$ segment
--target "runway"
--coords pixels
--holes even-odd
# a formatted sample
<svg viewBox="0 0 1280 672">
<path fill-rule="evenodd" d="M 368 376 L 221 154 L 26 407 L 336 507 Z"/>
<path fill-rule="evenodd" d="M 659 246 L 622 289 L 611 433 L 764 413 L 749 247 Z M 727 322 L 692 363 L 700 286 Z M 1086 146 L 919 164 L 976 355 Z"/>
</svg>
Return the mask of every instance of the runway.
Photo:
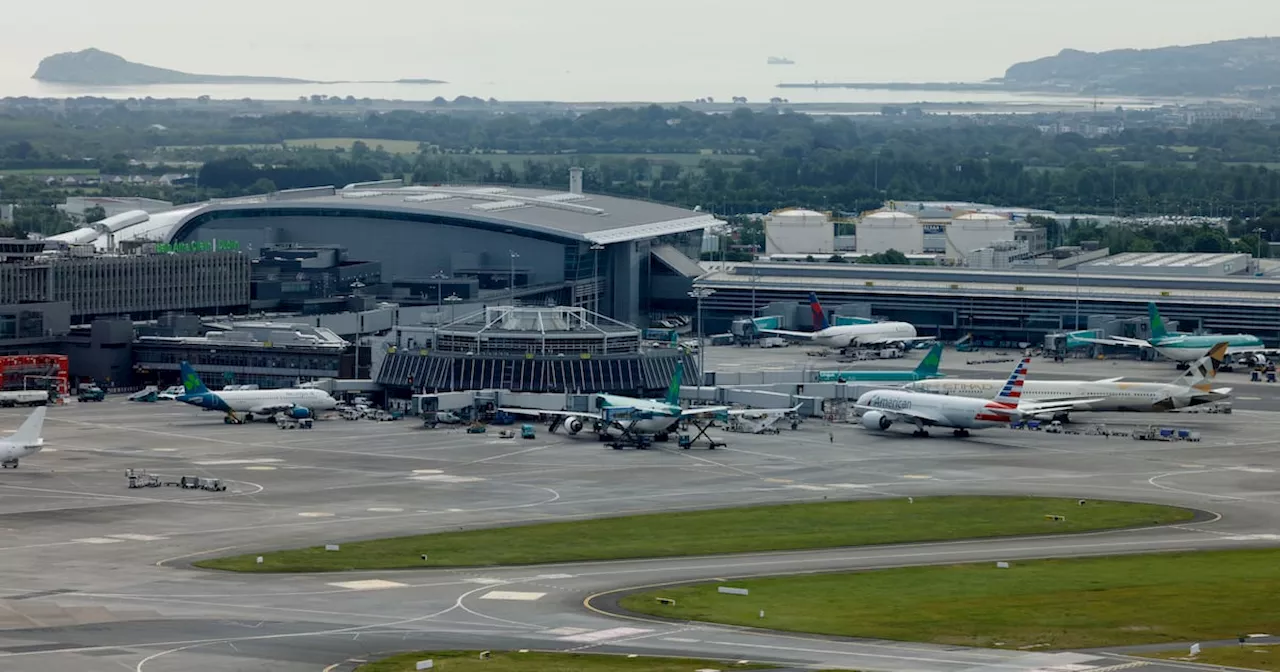
<svg viewBox="0 0 1280 672">
<path fill-rule="evenodd" d="M 721 433 L 730 445 L 722 450 L 611 451 L 594 441 L 545 433 L 530 441 L 421 428 L 417 422 L 319 422 L 312 431 L 280 431 L 269 425 L 224 426 L 216 415 L 174 405 L 113 401 L 51 409 L 45 433 L 47 450 L 0 474 L 0 663 L 13 672 L 343 670 L 381 654 L 414 649 L 457 648 L 598 651 L 771 661 L 796 667 L 926 671 L 1071 669 L 1077 672 L 1106 672 L 1132 659 L 1098 652 L 1034 653 L 788 635 L 750 629 L 636 619 L 607 614 L 609 591 L 672 582 L 811 571 L 1156 551 L 1278 546 L 1277 422 L 1264 412 L 1178 416 L 1176 424 L 1201 431 L 1200 443 L 1166 443 L 994 430 L 963 440 L 943 437 L 922 441 L 900 432 L 883 435 L 812 421 L 774 437 Z M 1066 536 L 906 545 L 731 556 L 571 564 L 499 569 L 359 572 L 316 575 L 235 575 L 191 569 L 193 558 L 491 525 L 754 503 L 943 494 L 1024 494 L 1140 500 L 1189 506 L 1214 513 L 1209 520 L 1172 527 Z M 125 488 L 124 469 L 224 478 L 227 492 Z M 0 410 L 0 429 L 14 429 L 25 413 Z M 1197 669 L 1193 664 L 1151 662 L 1145 670 Z M 1142 416 L 1137 422 L 1168 421 L 1171 416 Z"/>
</svg>

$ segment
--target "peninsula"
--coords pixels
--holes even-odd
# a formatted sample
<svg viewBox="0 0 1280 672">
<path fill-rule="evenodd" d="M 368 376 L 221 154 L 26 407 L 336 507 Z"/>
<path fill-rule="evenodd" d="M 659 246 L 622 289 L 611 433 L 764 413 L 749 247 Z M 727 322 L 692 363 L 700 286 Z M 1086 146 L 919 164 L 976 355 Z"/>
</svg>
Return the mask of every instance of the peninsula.
<svg viewBox="0 0 1280 672">
<path fill-rule="evenodd" d="M 280 77 L 195 74 L 133 62 L 117 55 L 94 48 L 57 54 L 42 59 L 32 78 L 47 83 L 95 86 L 127 86 L 193 84 L 326 84 L 349 83 L 388 83 L 367 81 L 356 82 L 322 81 Z M 420 78 L 394 80 L 390 83 L 416 84 L 441 84 L 439 80 Z"/>
<path fill-rule="evenodd" d="M 1093 53 L 1066 48 L 1055 55 L 1011 65 L 1002 77 L 983 82 L 948 83 L 800 82 L 779 84 L 779 88 L 836 88 L 889 90 L 1046 92 L 1073 95 L 1198 97 L 1216 96 L 1256 97 L 1280 88 L 1280 38 L 1245 38 L 1204 44 L 1143 49 L 1120 49 Z"/>
</svg>

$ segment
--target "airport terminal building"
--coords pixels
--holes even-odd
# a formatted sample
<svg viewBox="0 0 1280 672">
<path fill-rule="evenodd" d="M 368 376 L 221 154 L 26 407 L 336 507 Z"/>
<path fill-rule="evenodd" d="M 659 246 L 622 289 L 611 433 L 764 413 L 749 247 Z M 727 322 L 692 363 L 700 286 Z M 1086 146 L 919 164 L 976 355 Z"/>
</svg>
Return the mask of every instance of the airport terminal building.
<svg viewBox="0 0 1280 672">
<path fill-rule="evenodd" d="M 144 235 L 162 235 L 165 243 L 223 245 L 232 241 L 251 256 L 264 247 L 288 245 L 336 245 L 346 249 L 352 258 L 380 262 L 383 282 L 411 290 L 422 303 L 435 304 L 447 299 L 585 307 L 628 323 L 638 323 L 651 310 L 687 303 L 693 279 L 702 273 L 697 261 L 704 229 L 717 222 L 712 215 L 656 203 L 582 193 L 575 178 L 568 192 L 502 187 L 444 186 L 403 186 L 379 183 L 297 190 L 209 203 L 148 218 L 170 220 L 160 228 L 144 222 L 135 227 Z"/>
<path fill-rule="evenodd" d="M 738 265 L 706 274 L 695 285 L 715 291 L 703 303 L 709 330 L 728 331 L 733 319 L 768 312 L 770 304 L 807 302 L 808 292 L 815 292 L 826 308 L 842 315 L 910 321 L 920 333 L 953 340 L 972 333 L 978 339 L 1042 343 L 1048 334 L 1079 329 L 1094 329 L 1127 318 L 1146 318 L 1148 301 L 1157 303 L 1165 319 L 1177 321 L 1180 330 L 1255 334 L 1271 344 L 1280 342 L 1280 277 L 1239 275 L 1212 276 L 1151 270 L 1126 274 L 1104 264 L 1082 267 L 1080 271 L 984 270 L 879 265 L 762 263 Z M 807 309 L 795 311 L 798 329 L 811 329 Z M 1126 334 L 1140 339 L 1150 334 Z"/>
</svg>

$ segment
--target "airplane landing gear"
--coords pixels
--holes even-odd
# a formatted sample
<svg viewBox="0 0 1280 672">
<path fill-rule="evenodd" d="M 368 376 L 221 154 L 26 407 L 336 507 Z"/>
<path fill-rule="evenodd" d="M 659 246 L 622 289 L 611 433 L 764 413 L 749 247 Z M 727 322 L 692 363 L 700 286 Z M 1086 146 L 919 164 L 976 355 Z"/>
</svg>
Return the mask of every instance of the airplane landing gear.
<svg viewBox="0 0 1280 672">
<path fill-rule="evenodd" d="M 970 436 L 969 431 L 965 429 L 957 429 L 953 431 L 953 435 L 958 438 L 966 438 Z"/>
<path fill-rule="evenodd" d="M 9 469 L 17 469 L 19 465 L 19 459 L 13 459 L 0 462 L 0 468 Z"/>
</svg>

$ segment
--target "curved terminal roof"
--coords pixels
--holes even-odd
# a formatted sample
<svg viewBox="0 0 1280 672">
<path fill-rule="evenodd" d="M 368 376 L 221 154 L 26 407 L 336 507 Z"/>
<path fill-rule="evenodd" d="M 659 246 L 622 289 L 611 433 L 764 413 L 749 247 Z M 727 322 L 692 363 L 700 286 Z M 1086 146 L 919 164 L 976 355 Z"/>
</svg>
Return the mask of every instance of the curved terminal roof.
<svg viewBox="0 0 1280 672">
<path fill-rule="evenodd" d="M 114 241 L 143 240 L 170 242 L 180 238 L 208 213 L 234 211 L 289 210 L 305 215 L 307 210 L 324 211 L 326 215 L 339 211 L 355 216 L 370 213 L 394 213 L 469 222 L 480 228 L 495 230 L 519 230 L 534 236 L 606 244 L 706 229 L 719 221 L 709 214 L 651 202 L 608 196 L 500 186 L 386 186 L 355 184 L 339 189 L 324 187 L 294 190 L 195 204 L 153 214 L 114 232 Z M 93 243 L 100 248 L 106 248 L 107 234 L 87 227 L 63 235 L 68 237 L 62 242 Z"/>
</svg>

